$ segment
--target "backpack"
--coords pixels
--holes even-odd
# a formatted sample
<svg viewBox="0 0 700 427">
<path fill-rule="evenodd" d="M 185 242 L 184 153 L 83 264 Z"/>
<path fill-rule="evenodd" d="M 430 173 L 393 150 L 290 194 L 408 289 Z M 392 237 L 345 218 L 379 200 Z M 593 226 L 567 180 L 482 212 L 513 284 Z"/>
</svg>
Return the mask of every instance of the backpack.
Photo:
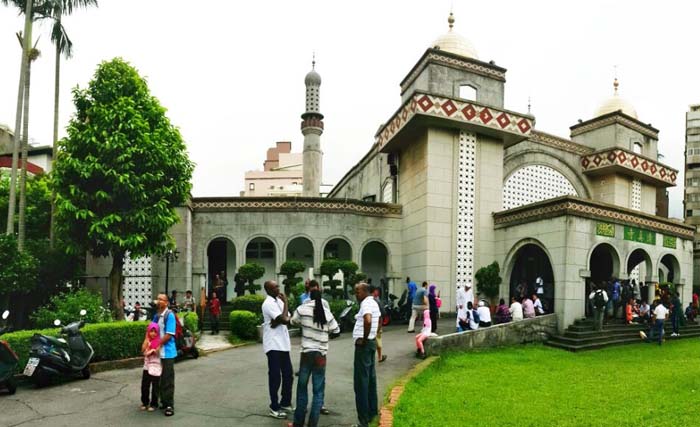
<svg viewBox="0 0 700 427">
<path fill-rule="evenodd" d="M 606 304 L 604 296 L 602 290 L 596 290 L 595 293 L 593 300 L 593 304 L 595 308 L 600 309 L 600 308 L 604 308 Z"/>
<path fill-rule="evenodd" d="M 473 321 L 478 324 L 479 322 L 480 324 L 480 317 L 477 310 L 475 309 L 473 309 L 472 312 Z"/>
</svg>

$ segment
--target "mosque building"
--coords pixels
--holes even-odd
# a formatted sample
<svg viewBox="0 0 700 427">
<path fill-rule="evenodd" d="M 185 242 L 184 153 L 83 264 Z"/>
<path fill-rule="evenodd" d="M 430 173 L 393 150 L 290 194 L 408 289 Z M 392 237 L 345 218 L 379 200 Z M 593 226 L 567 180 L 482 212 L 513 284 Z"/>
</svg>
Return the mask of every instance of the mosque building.
<svg viewBox="0 0 700 427">
<path fill-rule="evenodd" d="M 182 220 L 172 229 L 180 256 L 170 264 L 170 280 L 181 290 L 208 286 L 215 272 L 226 271 L 229 278 L 228 296 L 233 294 L 233 275 L 244 262 L 257 262 L 266 268 L 262 280 L 277 279 L 282 262 L 300 259 L 317 274 L 322 260 L 331 257 L 354 260 L 375 284 L 387 277 L 392 294 L 401 295 L 407 275 L 417 282 L 426 280 L 439 286 L 443 301 L 442 310 L 453 311 L 456 285 L 474 286 L 476 270 L 497 261 L 502 271 L 501 297 L 508 298 L 521 281 L 532 285 L 538 276 L 544 280 L 549 308 L 556 313 L 562 329 L 585 315 L 588 285 L 614 278 L 674 283 L 683 301 L 689 301 L 693 280 L 693 226 L 657 215 L 657 195 L 676 185 L 678 170 L 658 162 L 658 130 L 639 118 L 633 106 L 620 95 L 617 78 L 611 95 L 589 119 L 571 125 L 569 139 L 539 131 L 531 114 L 504 109 L 506 68 L 480 60 L 474 45 L 454 31 L 455 18 L 450 14 L 448 31 L 430 44 L 401 82 L 401 105 L 383 122 L 365 156 L 343 176 L 326 197 L 318 197 L 322 173 L 324 116 L 321 112 L 321 76 L 313 69 L 306 77 L 306 108 L 301 117 L 301 131 L 304 137 L 302 197 L 195 197 L 178 211 Z M 145 259 L 127 262 L 126 295 L 146 300 L 163 287 L 165 261 Z M 111 261 L 92 260 L 88 266 L 94 277 L 107 275 Z M 157 278 L 139 282 L 136 278 L 147 274 Z M 129 268 L 137 272 L 129 282 Z"/>
</svg>

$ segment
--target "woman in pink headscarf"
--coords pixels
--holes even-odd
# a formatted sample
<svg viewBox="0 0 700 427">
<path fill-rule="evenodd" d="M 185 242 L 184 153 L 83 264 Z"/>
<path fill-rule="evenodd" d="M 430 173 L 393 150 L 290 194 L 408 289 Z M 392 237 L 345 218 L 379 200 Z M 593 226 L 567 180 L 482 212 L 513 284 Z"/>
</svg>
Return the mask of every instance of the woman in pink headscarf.
<svg viewBox="0 0 700 427">
<path fill-rule="evenodd" d="M 429 338 L 431 334 L 432 324 L 430 317 L 430 313 L 428 309 L 425 309 L 423 315 L 423 327 L 420 333 L 416 335 L 416 348 L 417 346 L 416 355 L 418 357 L 425 358 L 426 356 L 424 346 L 423 344 L 425 340 Z"/>
</svg>

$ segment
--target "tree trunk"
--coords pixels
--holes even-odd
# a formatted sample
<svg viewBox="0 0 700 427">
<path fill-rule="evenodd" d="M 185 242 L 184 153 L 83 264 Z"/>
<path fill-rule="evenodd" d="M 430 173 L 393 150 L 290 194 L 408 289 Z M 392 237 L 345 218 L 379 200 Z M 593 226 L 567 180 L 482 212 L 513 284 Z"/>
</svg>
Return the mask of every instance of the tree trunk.
<svg viewBox="0 0 700 427">
<path fill-rule="evenodd" d="M 122 284 L 122 271 L 124 262 L 124 258 L 123 254 L 117 253 L 112 255 L 113 257 L 112 268 L 109 275 L 110 281 L 110 296 L 112 312 L 115 320 L 124 320 L 124 312 L 121 303 L 123 295 Z"/>
<path fill-rule="evenodd" d="M 8 215 L 6 234 L 10 235 L 14 233 L 14 218 L 16 207 L 16 195 L 17 175 L 19 151 L 22 121 L 22 116 L 26 68 L 29 61 L 29 52 L 31 48 L 32 14 L 33 1 L 26 1 L 24 37 L 17 101 L 15 123 L 15 129 L 13 145 L 13 152 L 11 170 L 11 177 L 9 194 Z"/>
<path fill-rule="evenodd" d="M 53 134 L 52 160 L 55 162 L 57 158 L 58 151 L 57 147 L 58 133 L 59 109 L 60 74 L 60 62 L 61 54 L 60 45 L 57 41 L 55 52 L 55 70 L 54 93 L 54 111 Z M 55 244 L 55 206 L 56 192 L 52 188 L 51 199 L 50 228 L 49 240 L 50 248 L 53 249 Z M 60 25 L 61 15 L 59 14 L 56 19 Z"/>
<path fill-rule="evenodd" d="M 29 102 L 30 86 L 31 64 L 30 58 L 26 66 L 23 108 L 23 130 L 21 156 L 20 187 L 19 204 L 18 234 L 18 238 L 17 242 L 19 251 L 23 253 L 24 249 L 26 236 L 26 184 L 27 174 L 28 152 L 28 118 Z"/>
</svg>

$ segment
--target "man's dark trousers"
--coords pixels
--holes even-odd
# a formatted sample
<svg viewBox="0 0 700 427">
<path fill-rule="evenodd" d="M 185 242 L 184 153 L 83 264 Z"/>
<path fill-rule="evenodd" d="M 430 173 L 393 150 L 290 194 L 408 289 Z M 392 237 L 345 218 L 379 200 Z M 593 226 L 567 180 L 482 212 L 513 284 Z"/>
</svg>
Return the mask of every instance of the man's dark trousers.
<svg viewBox="0 0 700 427">
<path fill-rule="evenodd" d="M 376 340 L 367 340 L 363 346 L 356 345 L 354 359 L 354 387 L 357 413 L 360 426 L 364 427 L 369 425 L 369 423 L 374 417 L 378 415 L 378 403 L 375 364 Z"/>
<path fill-rule="evenodd" d="M 270 408 L 275 411 L 279 411 L 280 406 L 287 407 L 291 407 L 291 400 L 293 380 L 293 370 L 290 357 L 290 352 L 271 350 L 266 353 L 268 361 L 268 375 L 270 402 Z M 282 386 L 281 400 L 278 400 L 278 391 L 280 387 L 280 382 Z"/>
<path fill-rule="evenodd" d="M 161 403 L 163 407 L 174 407 L 174 397 L 175 381 L 174 364 L 175 358 L 162 359 L 161 358 L 162 370 L 162 374 L 160 380 L 160 385 Z"/>
</svg>

